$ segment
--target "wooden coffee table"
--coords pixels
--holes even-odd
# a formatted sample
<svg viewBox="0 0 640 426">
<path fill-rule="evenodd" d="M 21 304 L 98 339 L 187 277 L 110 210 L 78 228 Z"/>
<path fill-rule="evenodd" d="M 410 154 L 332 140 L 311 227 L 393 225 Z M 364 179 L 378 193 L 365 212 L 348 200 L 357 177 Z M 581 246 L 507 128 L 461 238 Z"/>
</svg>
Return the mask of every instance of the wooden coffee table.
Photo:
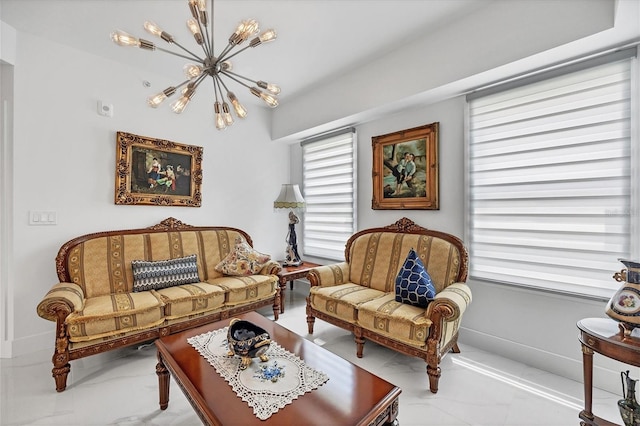
<svg viewBox="0 0 640 426">
<path fill-rule="evenodd" d="M 179 385 L 204 424 L 213 425 L 378 425 L 397 424 L 398 405 L 401 389 L 303 338 L 254 312 L 237 316 L 265 329 L 278 344 L 299 357 L 309 366 L 326 373 L 330 379 L 318 388 L 301 396 L 262 422 L 253 413 L 253 409 L 239 398 L 224 379 L 216 371 L 186 340 L 191 337 L 228 326 L 229 319 L 160 338 L 155 342 L 158 352 L 158 362 L 156 369 L 159 381 L 160 409 L 167 409 L 169 400 L 169 372 Z"/>
</svg>

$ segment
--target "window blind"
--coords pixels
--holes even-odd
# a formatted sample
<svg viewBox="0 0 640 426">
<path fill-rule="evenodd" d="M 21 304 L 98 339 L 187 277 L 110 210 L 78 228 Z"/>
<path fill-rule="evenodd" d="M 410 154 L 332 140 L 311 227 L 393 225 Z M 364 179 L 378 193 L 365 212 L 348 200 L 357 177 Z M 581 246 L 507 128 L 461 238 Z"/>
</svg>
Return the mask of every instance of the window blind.
<svg viewBox="0 0 640 426">
<path fill-rule="evenodd" d="M 469 211 L 468 234 L 470 254 L 470 277 L 607 298 L 620 286 L 610 277 L 623 266 L 616 259 L 630 257 L 631 198 L 633 193 L 631 174 L 631 59 L 626 59 L 573 72 L 469 100 L 469 136 L 468 155 Z"/>
<path fill-rule="evenodd" d="M 349 130 L 317 138 L 302 143 L 303 175 L 303 194 L 306 204 L 306 209 L 303 220 L 303 254 L 333 260 L 344 260 L 344 252 L 346 241 L 355 232 L 356 206 L 356 191 L 355 168 L 356 153 L 355 146 L 355 130 Z"/>
</svg>

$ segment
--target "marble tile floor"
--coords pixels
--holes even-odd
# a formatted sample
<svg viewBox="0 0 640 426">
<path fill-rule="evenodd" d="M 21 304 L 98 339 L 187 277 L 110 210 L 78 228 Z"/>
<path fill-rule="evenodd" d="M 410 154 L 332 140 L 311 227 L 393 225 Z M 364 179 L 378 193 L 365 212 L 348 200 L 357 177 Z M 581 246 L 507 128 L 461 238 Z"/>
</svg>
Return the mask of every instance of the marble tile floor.
<svg viewBox="0 0 640 426">
<path fill-rule="evenodd" d="M 307 334 L 304 305 L 309 285 L 298 280 L 293 291 L 287 290 L 286 311 L 279 319 L 280 324 L 402 388 L 398 420 L 402 426 L 561 426 L 579 425 L 578 414 L 582 407 L 583 389 L 581 384 L 463 344 L 460 354 L 451 354 L 443 360 L 439 392 L 435 395 L 429 392 L 426 365 L 423 361 L 399 354 L 370 342 L 365 343 L 364 358 L 358 359 L 355 354 L 355 343 L 349 333 L 318 320 L 312 337 Z M 151 345 L 134 348 L 128 348 L 73 361 L 66 392 L 56 393 L 51 375 L 50 351 L 34 353 L 26 356 L 0 360 L 0 426 L 27 425 L 114 425 L 123 426 L 146 425 L 201 425 L 200 421 L 179 388 L 172 379 L 169 408 L 162 412 L 158 406 L 158 384 L 155 372 L 156 358 L 155 347 Z M 621 425 L 616 403 L 619 396 L 595 388 L 594 393 L 594 412 Z M 273 316 L 269 309 L 261 311 L 266 317 Z"/>
</svg>

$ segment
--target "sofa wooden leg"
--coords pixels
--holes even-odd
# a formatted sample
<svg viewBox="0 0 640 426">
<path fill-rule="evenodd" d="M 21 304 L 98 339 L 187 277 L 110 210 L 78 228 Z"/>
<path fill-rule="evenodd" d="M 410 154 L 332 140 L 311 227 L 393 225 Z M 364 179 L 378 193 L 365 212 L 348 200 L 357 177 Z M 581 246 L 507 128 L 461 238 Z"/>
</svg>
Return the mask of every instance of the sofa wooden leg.
<svg viewBox="0 0 640 426">
<path fill-rule="evenodd" d="M 458 346 L 458 345 L 457 341 L 452 347 L 451 351 L 454 353 L 460 353 L 460 350 Z"/>
<path fill-rule="evenodd" d="M 427 365 L 427 373 L 429 378 L 430 390 L 434 394 L 438 392 L 438 387 L 439 379 L 441 375 L 441 371 L 440 367 L 435 367 L 435 368 L 430 365 Z"/>
<path fill-rule="evenodd" d="M 361 329 L 357 327 L 354 330 L 354 339 L 357 345 L 357 352 L 356 354 L 358 358 L 362 358 L 363 356 L 363 352 L 365 340 L 362 335 L 362 329 Z"/>
<path fill-rule="evenodd" d="M 61 367 L 54 367 L 52 370 L 52 375 L 55 381 L 56 385 L 56 391 L 61 392 L 66 389 L 66 385 L 68 374 L 70 371 L 70 364 L 68 363 Z"/>
</svg>

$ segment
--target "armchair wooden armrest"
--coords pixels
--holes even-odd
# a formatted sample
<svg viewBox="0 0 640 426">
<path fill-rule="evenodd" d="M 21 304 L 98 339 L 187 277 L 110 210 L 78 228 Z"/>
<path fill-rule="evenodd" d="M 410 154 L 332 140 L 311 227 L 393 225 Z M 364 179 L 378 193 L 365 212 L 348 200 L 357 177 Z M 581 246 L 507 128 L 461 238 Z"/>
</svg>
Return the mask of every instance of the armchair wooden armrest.
<svg viewBox="0 0 640 426">
<path fill-rule="evenodd" d="M 349 264 L 346 262 L 339 263 L 317 267 L 309 271 L 308 278 L 311 286 L 318 286 L 327 287 L 334 286 L 349 282 L 350 278 L 349 273 Z"/>
</svg>

